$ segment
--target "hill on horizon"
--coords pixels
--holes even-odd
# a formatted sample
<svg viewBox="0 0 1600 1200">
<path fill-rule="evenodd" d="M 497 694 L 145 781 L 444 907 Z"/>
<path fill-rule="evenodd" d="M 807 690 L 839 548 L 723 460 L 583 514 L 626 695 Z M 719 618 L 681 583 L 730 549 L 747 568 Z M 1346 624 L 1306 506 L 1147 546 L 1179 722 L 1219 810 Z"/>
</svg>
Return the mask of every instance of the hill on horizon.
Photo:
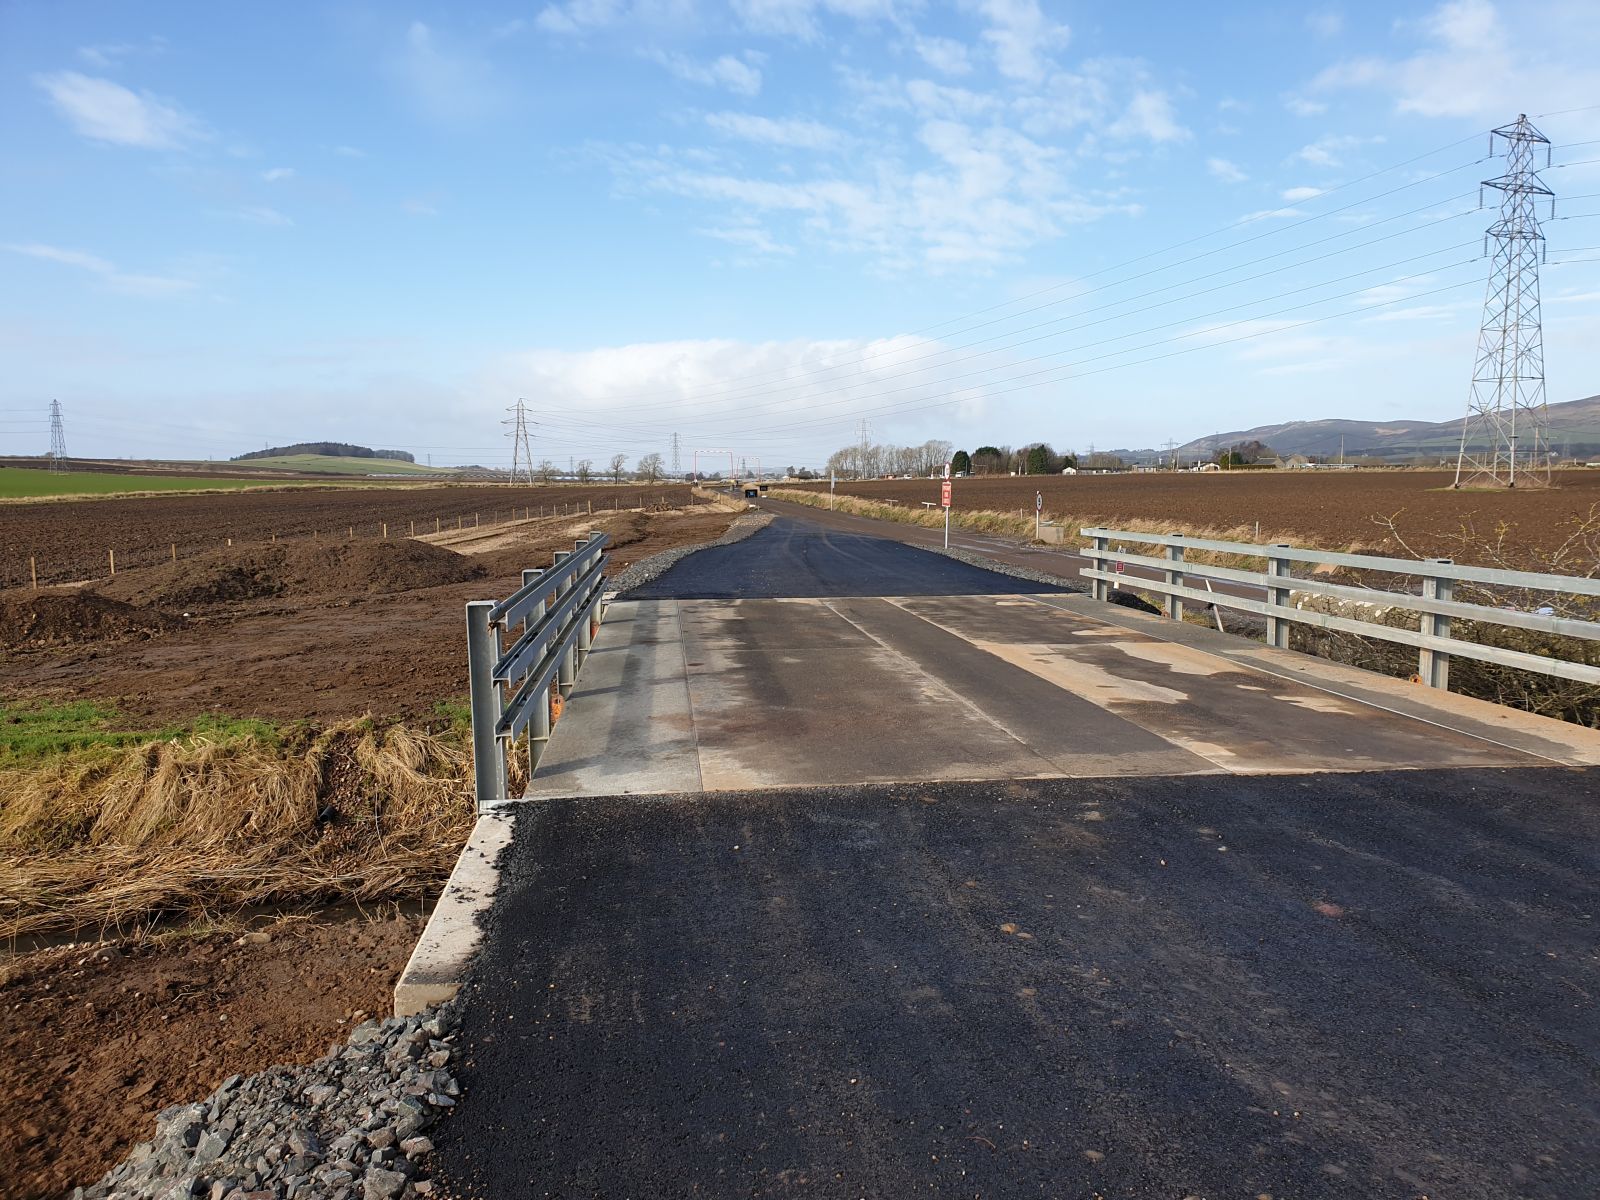
<svg viewBox="0 0 1600 1200">
<path fill-rule="evenodd" d="M 1258 439 L 1282 456 L 1301 455 L 1328 457 L 1343 453 L 1348 457 L 1379 457 L 1392 460 L 1452 458 L 1459 446 L 1464 418 L 1443 422 L 1397 420 L 1375 421 L 1334 418 L 1308 421 L 1292 421 L 1209 435 L 1188 442 L 1173 451 L 1180 459 L 1212 456 L 1221 448 Z M 1600 458 L 1600 394 L 1581 399 L 1548 404 L 1551 445 L 1559 454 Z"/>
</svg>

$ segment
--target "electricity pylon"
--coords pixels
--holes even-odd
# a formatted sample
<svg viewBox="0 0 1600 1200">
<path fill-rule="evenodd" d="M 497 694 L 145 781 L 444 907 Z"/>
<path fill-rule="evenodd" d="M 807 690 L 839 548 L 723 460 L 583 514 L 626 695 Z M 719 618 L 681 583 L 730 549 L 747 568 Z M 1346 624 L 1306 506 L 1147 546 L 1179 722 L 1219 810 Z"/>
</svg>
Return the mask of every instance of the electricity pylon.
<svg viewBox="0 0 1600 1200">
<path fill-rule="evenodd" d="M 511 480 L 513 484 L 517 482 L 519 466 L 525 475 L 527 483 L 531 485 L 533 481 L 533 467 L 524 399 L 519 398 L 515 404 L 506 410 L 514 415 L 501 423 L 512 428 L 509 436 L 513 443 L 513 462 L 511 468 Z"/>
<path fill-rule="evenodd" d="M 59 472 L 67 469 L 65 460 L 67 453 L 64 432 L 64 427 L 61 407 L 58 400 L 52 399 L 50 408 L 51 418 L 50 435 L 51 439 L 50 452 L 50 471 Z"/>
<path fill-rule="evenodd" d="M 1467 413 L 1464 421 L 1454 488 L 1465 485 L 1494 487 L 1549 486 L 1551 465 L 1541 323 L 1539 268 L 1544 256 L 1544 240 L 1535 209 L 1540 199 L 1549 198 L 1553 214 L 1554 194 L 1541 180 L 1533 163 L 1537 146 L 1544 146 L 1548 167 L 1550 142 L 1522 115 L 1514 122 L 1491 131 L 1490 147 L 1493 154 L 1497 137 L 1505 143 L 1506 173 L 1481 185 L 1503 192 L 1499 218 L 1485 233 L 1494 245 Z"/>
</svg>

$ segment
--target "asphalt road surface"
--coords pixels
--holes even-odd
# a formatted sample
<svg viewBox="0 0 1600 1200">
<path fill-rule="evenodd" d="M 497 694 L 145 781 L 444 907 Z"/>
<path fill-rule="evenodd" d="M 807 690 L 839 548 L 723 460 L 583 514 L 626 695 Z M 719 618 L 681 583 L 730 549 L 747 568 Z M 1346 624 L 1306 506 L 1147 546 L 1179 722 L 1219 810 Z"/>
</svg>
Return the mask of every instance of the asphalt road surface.
<svg viewBox="0 0 1600 1200">
<path fill-rule="evenodd" d="M 437 1133 L 433 1166 L 448 1194 L 465 1197 L 1070 1197 L 1495 1200 L 1593 1197 L 1600 1179 L 1600 778 L 1586 770 L 1550 769 L 1048 781 L 537 802 L 521 811 L 465 1015 L 461 1104 Z"/>
<path fill-rule="evenodd" d="M 1064 590 L 1059 587 L 1001 575 L 885 538 L 828 528 L 813 521 L 778 517 L 767 528 L 738 543 L 702 550 L 682 560 L 656 580 L 628 593 L 628 599 L 717 599 L 1049 593 Z"/>
</svg>

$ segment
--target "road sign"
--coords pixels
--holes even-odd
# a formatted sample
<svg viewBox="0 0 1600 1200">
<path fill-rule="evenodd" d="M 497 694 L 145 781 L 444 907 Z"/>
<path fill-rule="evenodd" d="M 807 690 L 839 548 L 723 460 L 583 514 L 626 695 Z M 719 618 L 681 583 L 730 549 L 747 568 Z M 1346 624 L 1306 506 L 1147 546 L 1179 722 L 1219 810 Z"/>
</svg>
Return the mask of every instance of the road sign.
<svg viewBox="0 0 1600 1200">
<path fill-rule="evenodd" d="M 952 487 L 950 479 L 946 479 L 942 481 L 941 490 L 941 505 L 947 509 L 951 506 Z"/>
<path fill-rule="evenodd" d="M 1043 501 L 1042 492 L 1036 492 L 1036 512 L 1042 511 Z"/>
</svg>

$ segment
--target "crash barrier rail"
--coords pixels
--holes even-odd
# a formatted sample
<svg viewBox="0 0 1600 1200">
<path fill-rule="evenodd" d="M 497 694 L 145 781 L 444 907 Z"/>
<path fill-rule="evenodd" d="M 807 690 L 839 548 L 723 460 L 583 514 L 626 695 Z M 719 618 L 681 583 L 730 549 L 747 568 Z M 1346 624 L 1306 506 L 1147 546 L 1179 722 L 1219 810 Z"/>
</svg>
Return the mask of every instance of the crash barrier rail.
<svg viewBox="0 0 1600 1200">
<path fill-rule="evenodd" d="M 1152 568 L 1162 573 L 1160 579 L 1137 578 L 1135 586 L 1164 595 L 1164 615 L 1182 620 L 1184 600 L 1254 613 L 1266 618 L 1266 644 L 1287 650 L 1290 622 L 1416 647 L 1418 651 L 1417 682 L 1447 690 L 1451 657 L 1463 657 L 1589 684 L 1600 684 L 1600 667 L 1462 640 L 1451 636 L 1452 619 L 1594 641 L 1600 639 L 1600 623 L 1555 615 L 1553 611 L 1527 611 L 1454 600 L 1455 583 L 1464 582 L 1535 592 L 1600 597 L 1600 579 L 1456 565 L 1451 559 L 1411 560 L 1292 548 L 1286 544 L 1258 545 L 1175 535 L 1142 533 L 1102 528 L 1085 528 L 1080 531 L 1092 544 L 1082 552 L 1094 564 L 1080 573 L 1091 580 L 1094 599 L 1108 601 L 1111 587 L 1128 581 L 1123 565 Z M 1323 564 L 1421 579 L 1420 595 L 1292 577 L 1293 563 Z M 1416 631 L 1294 606 L 1291 593 L 1303 593 L 1377 607 L 1406 609 L 1420 614 Z M 1185 551 L 1206 551 L 1264 559 L 1265 571 L 1244 570 L 1186 560 Z M 1253 586 L 1265 594 L 1265 600 L 1210 589 L 1209 579 Z M 1112 542 L 1161 546 L 1161 557 L 1112 549 Z M 1190 575 L 1208 582 L 1205 591 L 1187 585 Z"/>
<path fill-rule="evenodd" d="M 506 800 L 509 756 L 522 733 L 527 730 L 530 778 L 545 750 L 562 701 L 570 692 L 602 619 L 608 534 L 594 532 L 571 551 L 556 551 L 554 566 L 544 570 L 524 570 L 522 587 L 502 601 L 470 601 L 466 606 L 471 715 L 477 808 L 480 813 Z"/>
</svg>

